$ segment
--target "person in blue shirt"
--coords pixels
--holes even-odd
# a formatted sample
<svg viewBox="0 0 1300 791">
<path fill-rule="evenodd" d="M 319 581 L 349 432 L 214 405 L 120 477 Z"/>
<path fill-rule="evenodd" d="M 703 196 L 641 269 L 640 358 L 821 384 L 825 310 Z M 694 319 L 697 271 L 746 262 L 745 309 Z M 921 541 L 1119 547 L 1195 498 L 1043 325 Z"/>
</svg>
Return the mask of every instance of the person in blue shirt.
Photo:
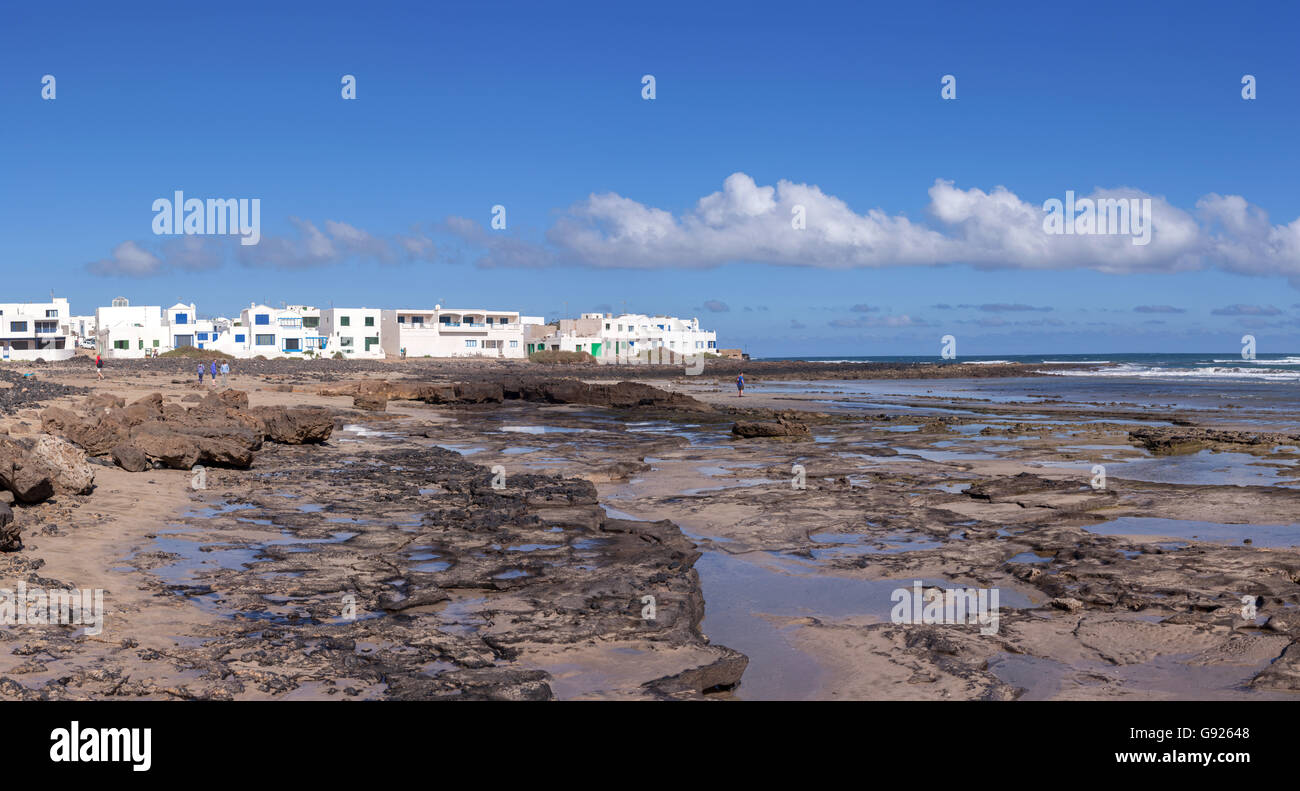
<svg viewBox="0 0 1300 791">
<path fill-rule="evenodd" d="M 741 372 L 738 377 L 737 382 L 737 386 L 739 394 L 739 397 L 743 397 L 744 390 L 745 384 L 744 379 L 743 372 Z"/>
<path fill-rule="evenodd" d="M 210 367 L 211 385 L 214 389 L 217 385 L 217 375 L 218 371 L 217 364 L 214 359 L 211 363 Z"/>
<path fill-rule="evenodd" d="M 200 361 L 197 366 L 198 378 L 199 385 L 201 386 L 203 382 L 204 369 L 205 367 Z"/>
</svg>

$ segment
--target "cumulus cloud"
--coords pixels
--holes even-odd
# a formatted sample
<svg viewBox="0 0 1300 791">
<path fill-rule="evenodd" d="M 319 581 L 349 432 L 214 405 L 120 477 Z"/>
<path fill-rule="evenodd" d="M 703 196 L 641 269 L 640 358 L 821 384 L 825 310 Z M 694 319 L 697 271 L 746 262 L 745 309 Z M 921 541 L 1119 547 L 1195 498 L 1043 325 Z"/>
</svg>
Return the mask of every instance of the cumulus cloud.
<svg viewBox="0 0 1300 791">
<path fill-rule="evenodd" d="M 324 230 L 307 220 L 289 218 L 298 234 L 294 236 L 263 235 L 258 245 L 239 245 L 234 237 L 211 235 L 173 236 L 150 242 L 127 241 L 118 245 L 110 257 L 86 264 L 89 273 L 106 276 L 147 277 L 183 271 L 198 271 L 220 267 L 229 261 L 235 261 L 249 268 L 310 269 L 350 262 L 376 263 L 386 265 L 434 261 L 437 251 L 431 239 L 418 232 L 381 237 L 347 223 L 331 220 L 324 222 Z"/>
<path fill-rule="evenodd" d="M 726 303 L 718 300 L 709 300 L 704 302 L 703 308 L 711 312 L 729 312 L 730 308 Z"/>
<path fill-rule="evenodd" d="M 142 248 L 133 241 L 126 241 L 115 247 L 110 257 L 89 263 L 87 267 L 93 274 L 104 275 L 147 276 L 156 274 L 162 266 L 162 261 L 152 253 Z"/>
<path fill-rule="evenodd" d="M 838 269 L 965 264 L 985 269 L 1053 270 L 1084 269 L 1113 273 L 1171 273 L 1215 267 L 1242 274 L 1289 276 L 1300 282 L 1300 219 L 1283 226 L 1272 225 L 1265 212 L 1239 196 L 1206 195 L 1191 212 L 1172 205 L 1162 197 L 1131 188 L 1099 189 L 1078 198 L 1150 199 L 1152 233 L 1149 244 L 1134 244 L 1132 235 L 1046 234 L 1042 202 L 1028 202 L 1004 187 L 962 189 L 940 178 L 929 189 L 929 225 L 875 207 L 860 212 L 816 186 L 783 180 L 764 186 L 740 171 L 726 178 L 720 190 L 699 199 L 691 208 L 677 214 L 615 193 L 594 194 L 563 211 L 546 235 L 546 244 L 532 243 L 507 252 L 485 244 L 483 263 L 490 265 L 535 265 L 552 261 L 603 268 L 708 268 L 736 262 Z M 464 221 L 467 241 L 485 238 L 481 224 Z M 794 228 L 791 219 L 801 207 L 807 224 L 803 229 Z"/>
</svg>

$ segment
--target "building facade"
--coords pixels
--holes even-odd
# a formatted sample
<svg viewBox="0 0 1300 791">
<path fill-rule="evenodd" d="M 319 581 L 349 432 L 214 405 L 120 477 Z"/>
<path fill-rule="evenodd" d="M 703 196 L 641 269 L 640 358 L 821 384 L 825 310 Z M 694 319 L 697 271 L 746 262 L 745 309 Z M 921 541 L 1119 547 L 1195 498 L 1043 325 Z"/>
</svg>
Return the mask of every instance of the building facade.
<svg viewBox="0 0 1300 791">
<path fill-rule="evenodd" d="M 168 351 L 172 348 L 171 326 L 167 320 L 167 313 L 162 306 L 130 306 L 126 298 L 115 298 L 111 307 L 97 307 L 95 320 L 96 334 L 96 352 L 107 358 L 139 358 Z"/>
<path fill-rule="evenodd" d="M 309 358 L 330 354 L 327 338 L 322 329 L 322 311 L 312 306 L 302 305 L 289 305 L 279 308 L 253 303 L 241 311 L 239 319 L 231 324 L 227 330 L 218 334 L 218 339 L 211 348 L 242 358 L 264 357 L 269 358 Z M 222 320 L 213 323 L 219 328 Z"/>
<path fill-rule="evenodd" d="M 678 363 L 699 355 L 717 353 L 716 332 L 701 329 L 698 318 L 686 319 L 638 314 L 585 313 L 578 319 L 560 319 L 547 334 L 529 339 L 526 353 L 543 350 L 585 351 L 603 363 Z"/>
<path fill-rule="evenodd" d="M 55 298 L 48 302 L 26 303 L 0 303 L 0 360 L 59 360 L 68 359 L 75 355 L 76 343 L 71 331 L 70 312 L 67 300 L 63 298 Z"/>
<path fill-rule="evenodd" d="M 436 304 L 433 309 L 407 309 L 383 311 L 383 323 L 387 331 L 383 341 L 386 353 L 411 357 L 482 357 L 506 359 L 521 359 L 526 356 L 524 326 L 542 320 L 536 317 L 523 317 L 516 311 L 477 309 L 445 309 Z"/>
<path fill-rule="evenodd" d="M 320 334 L 326 339 L 329 356 L 340 352 L 346 359 L 380 359 L 385 358 L 383 317 L 381 309 L 355 308 L 330 308 L 321 311 Z"/>
</svg>

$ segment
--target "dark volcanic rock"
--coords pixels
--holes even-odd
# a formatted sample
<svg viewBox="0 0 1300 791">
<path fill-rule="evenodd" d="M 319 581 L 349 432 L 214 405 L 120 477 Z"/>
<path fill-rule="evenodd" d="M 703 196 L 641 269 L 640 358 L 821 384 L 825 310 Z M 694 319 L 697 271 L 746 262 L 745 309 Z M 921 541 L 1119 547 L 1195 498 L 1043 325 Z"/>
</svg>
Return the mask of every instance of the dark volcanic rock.
<svg viewBox="0 0 1300 791">
<path fill-rule="evenodd" d="M 417 400 L 437 404 L 479 404 L 518 400 L 559 404 L 574 404 L 621 408 L 650 407 L 712 411 L 712 407 L 692 397 L 636 382 L 620 382 L 612 384 L 591 384 L 575 379 L 555 379 L 508 377 L 492 381 L 469 381 L 446 385 L 405 381 L 385 382 L 368 381 L 322 386 L 318 391 L 323 395 L 351 395 L 355 398 L 360 396 L 383 395 L 390 400 Z"/>
<path fill-rule="evenodd" d="M 160 393 L 147 396 L 125 407 L 117 397 L 99 395 L 88 400 L 94 410 L 84 420 L 65 408 L 49 407 L 42 414 L 43 429 L 64 436 L 93 456 L 111 455 L 123 469 L 134 471 L 149 469 L 151 461 L 170 468 L 187 469 L 198 463 L 245 469 L 253 464 L 253 454 L 261 448 L 264 439 L 292 445 L 326 441 L 333 431 L 333 417 L 325 408 L 248 407 L 247 393 L 230 389 L 207 394 L 188 410 L 179 405 L 165 403 Z"/>
<path fill-rule="evenodd" d="M 733 435 L 744 438 L 751 438 L 770 437 L 808 439 L 811 435 L 806 424 L 783 418 L 777 421 L 738 421 L 733 424 L 731 431 Z"/>
<path fill-rule="evenodd" d="M 113 448 L 111 452 L 112 458 L 121 468 L 131 472 L 140 472 L 149 468 L 150 464 L 147 454 L 135 445 L 127 444 L 121 444 Z"/>
<path fill-rule="evenodd" d="M 1242 450 L 1267 449 L 1277 445 L 1296 444 L 1300 439 L 1300 435 L 1269 432 L 1256 432 L 1175 426 L 1150 426 L 1135 429 L 1129 432 L 1129 439 L 1156 455 L 1180 455 L 1214 447 L 1231 448 Z"/>
<path fill-rule="evenodd" d="M 279 407 L 258 407 L 248 410 L 248 413 L 260 420 L 265 438 L 277 443 L 290 444 L 306 444 L 324 442 L 330 437 L 334 427 L 333 417 L 328 409 L 312 407 L 293 408 Z"/>
<path fill-rule="evenodd" d="M 8 504 L 0 503 L 0 552 L 10 552 L 19 550 L 22 546 L 20 528 L 14 521 L 14 513 Z"/>
</svg>

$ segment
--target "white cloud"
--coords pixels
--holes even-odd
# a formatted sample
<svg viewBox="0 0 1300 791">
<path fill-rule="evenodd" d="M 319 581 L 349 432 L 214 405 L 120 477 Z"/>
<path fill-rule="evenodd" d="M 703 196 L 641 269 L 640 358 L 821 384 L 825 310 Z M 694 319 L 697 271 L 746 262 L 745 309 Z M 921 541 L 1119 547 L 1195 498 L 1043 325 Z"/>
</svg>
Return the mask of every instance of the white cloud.
<svg viewBox="0 0 1300 791">
<path fill-rule="evenodd" d="M 227 236 L 190 236 L 168 237 L 152 245 L 153 250 L 135 241 L 126 241 L 116 247 L 111 257 L 87 264 L 87 269 L 94 274 L 113 276 L 146 277 L 178 271 L 193 271 L 216 268 L 233 259 L 246 266 L 285 269 L 307 269 L 358 261 L 392 264 L 434 261 L 437 252 L 431 239 L 415 231 L 410 235 L 399 234 L 389 238 L 377 236 L 347 223 L 331 220 L 325 221 L 323 231 L 310 221 L 289 218 L 298 232 L 296 236 L 263 236 L 259 244 L 250 246 L 237 245 Z"/>
<path fill-rule="evenodd" d="M 1161 198 L 1132 188 L 1100 189 L 1077 197 L 1151 199 L 1151 243 L 1135 244 L 1129 235 L 1055 235 L 1044 232 L 1042 203 L 1030 203 L 1003 187 L 961 189 L 941 178 L 930 187 L 928 209 L 934 228 L 876 208 L 857 213 L 843 201 L 815 186 L 782 180 L 774 186 L 759 185 L 744 172 L 728 176 L 721 190 L 699 199 L 693 208 L 677 215 L 613 193 L 595 194 L 563 211 L 548 233 L 546 246 L 515 239 L 508 249 L 471 221 L 453 217 L 446 229 L 485 250 L 479 264 L 499 266 L 569 263 L 602 268 L 705 268 L 744 262 L 824 268 L 862 268 L 967 264 L 980 268 L 1036 270 L 1087 269 L 1111 273 L 1168 273 L 1215 267 L 1241 274 L 1300 276 L 1300 219 L 1286 226 L 1271 226 L 1265 213 L 1239 196 L 1205 196 L 1191 214 Z M 794 208 L 803 207 L 807 227 L 797 230 L 790 222 Z"/>
<path fill-rule="evenodd" d="M 126 241 L 115 247 L 110 258 L 100 260 L 86 265 L 92 273 L 104 275 L 146 276 L 156 274 L 163 264 L 157 256 L 142 248 L 133 241 Z"/>
</svg>

